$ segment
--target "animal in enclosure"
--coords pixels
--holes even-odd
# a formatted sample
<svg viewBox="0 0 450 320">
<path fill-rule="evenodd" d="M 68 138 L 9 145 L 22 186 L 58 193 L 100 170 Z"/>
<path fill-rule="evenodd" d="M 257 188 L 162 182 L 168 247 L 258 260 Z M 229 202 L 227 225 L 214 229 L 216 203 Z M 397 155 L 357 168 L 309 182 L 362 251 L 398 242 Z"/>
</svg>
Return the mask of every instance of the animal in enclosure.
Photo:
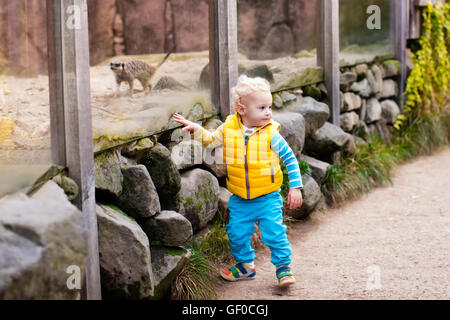
<svg viewBox="0 0 450 320">
<path fill-rule="evenodd" d="M 173 51 L 174 51 L 176 47 L 173 47 L 170 51 L 158 65 L 154 66 L 149 64 L 144 61 L 135 59 L 128 61 L 114 61 L 109 64 L 111 70 L 114 72 L 116 80 L 117 86 L 116 97 L 120 92 L 120 86 L 122 82 L 128 82 L 130 90 L 129 91 L 130 96 L 132 96 L 134 92 L 134 83 L 135 79 L 139 80 L 144 90 L 144 93 L 147 94 L 152 88 L 151 80 L 154 75 L 161 66 L 168 58 Z"/>
</svg>

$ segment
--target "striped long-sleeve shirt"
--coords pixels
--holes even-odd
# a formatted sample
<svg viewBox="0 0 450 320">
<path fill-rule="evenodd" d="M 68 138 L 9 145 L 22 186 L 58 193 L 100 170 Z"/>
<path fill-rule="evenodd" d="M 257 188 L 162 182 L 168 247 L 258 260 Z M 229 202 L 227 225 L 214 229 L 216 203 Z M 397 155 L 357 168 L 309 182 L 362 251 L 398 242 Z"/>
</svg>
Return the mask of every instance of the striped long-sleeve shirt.
<svg viewBox="0 0 450 320">
<path fill-rule="evenodd" d="M 282 160 L 288 171 L 289 183 L 290 188 L 296 188 L 303 187 L 300 170 L 299 167 L 298 162 L 292 150 L 286 141 L 278 131 L 273 136 L 271 142 L 271 148 Z M 209 148 L 214 148 L 223 144 L 224 124 L 220 126 L 213 132 L 208 131 L 198 124 L 196 124 L 194 130 L 194 139 L 203 143 L 203 145 Z"/>
<path fill-rule="evenodd" d="M 271 147 L 274 152 L 281 158 L 288 171 L 289 181 L 290 188 L 296 188 L 303 187 L 302 179 L 301 178 L 301 174 L 298 162 L 292 150 L 286 141 L 278 131 L 273 136 L 271 142 Z"/>
</svg>

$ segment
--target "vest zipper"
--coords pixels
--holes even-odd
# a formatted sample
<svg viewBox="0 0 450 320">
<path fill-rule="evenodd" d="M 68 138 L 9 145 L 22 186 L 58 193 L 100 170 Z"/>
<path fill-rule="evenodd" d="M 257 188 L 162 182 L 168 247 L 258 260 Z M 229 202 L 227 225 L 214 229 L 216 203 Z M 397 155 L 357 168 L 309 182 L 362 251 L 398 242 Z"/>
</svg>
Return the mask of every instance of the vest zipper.
<svg viewBox="0 0 450 320">
<path fill-rule="evenodd" d="M 247 140 L 245 136 L 244 135 L 245 143 L 246 152 L 245 155 L 245 167 L 246 181 L 247 199 L 250 199 L 249 184 L 248 167 L 247 154 L 248 156 L 248 141 L 250 137 L 249 136 Z"/>
</svg>

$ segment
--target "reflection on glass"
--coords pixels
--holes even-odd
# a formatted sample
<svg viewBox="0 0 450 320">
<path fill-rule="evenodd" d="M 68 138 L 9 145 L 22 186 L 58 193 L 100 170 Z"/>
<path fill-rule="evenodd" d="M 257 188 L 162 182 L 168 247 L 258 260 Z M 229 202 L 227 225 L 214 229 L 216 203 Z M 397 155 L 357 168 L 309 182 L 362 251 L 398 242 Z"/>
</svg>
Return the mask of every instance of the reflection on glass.
<svg viewBox="0 0 450 320">
<path fill-rule="evenodd" d="M 50 139 L 49 92 L 48 84 L 47 67 L 46 13 L 45 1 L 20 0 L 8 1 L 4 7 L 0 8 L 0 69 L 0 197 L 8 193 L 14 192 L 30 186 L 36 179 L 47 170 L 51 162 Z"/>
<path fill-rule="evenodd" d="M 382 58 L 387 58 L 393 56 L 392 34 L 390 0 L 339 0 L 340 42 L 340 65 L 343 66 L 369 62 L 373 60 L 377 57 Z"/>
<path fill-rule="evenodd" d="M 93 1 L 88 3 L 90 31 L 91 77 L 91 96 L 93 120 L 94 151 L 100 151 L 140 137 L 147 136 L 180 125 L 169 120 L 176 111 L 190 120 L 194 121 L 218 114 L 219 110 L 212 105 L 209 84 L 209 40 L 208 1 L 198 1 L 195 6 L 189 6 L 189 2 L 140 1 L 136 2 L 119 1 L 106 11 L 104 1 Z"/>
<path fill-rule="evenodd" d="M 304 0 L 290 1 L 286 0 L 258 1 L 248 1 L 238 0 L 238 52 L 239 74 L 245 73 L 251 77 L 258 76 L 266 77 L 271 83 L 272 91 L 276 91 L 322 81 L 322 71 L 316 67 L 316 48 L 318 28 L 319 0 Z"/>
</svg>

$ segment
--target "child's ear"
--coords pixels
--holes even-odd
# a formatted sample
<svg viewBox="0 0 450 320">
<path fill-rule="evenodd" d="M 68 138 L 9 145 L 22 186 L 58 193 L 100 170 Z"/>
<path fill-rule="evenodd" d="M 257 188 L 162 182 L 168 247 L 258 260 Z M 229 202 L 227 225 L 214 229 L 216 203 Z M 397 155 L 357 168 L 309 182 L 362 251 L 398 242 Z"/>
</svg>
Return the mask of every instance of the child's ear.
<svg viewBox="0 0 450 320">
<path fill-rule="evenodd" d="M 238 103 L 237 106 L 237 112 L 240 114 L 245 114 L 245 109 L 244 105 L 243 105 L 240 103 Z"/>
</svg>

